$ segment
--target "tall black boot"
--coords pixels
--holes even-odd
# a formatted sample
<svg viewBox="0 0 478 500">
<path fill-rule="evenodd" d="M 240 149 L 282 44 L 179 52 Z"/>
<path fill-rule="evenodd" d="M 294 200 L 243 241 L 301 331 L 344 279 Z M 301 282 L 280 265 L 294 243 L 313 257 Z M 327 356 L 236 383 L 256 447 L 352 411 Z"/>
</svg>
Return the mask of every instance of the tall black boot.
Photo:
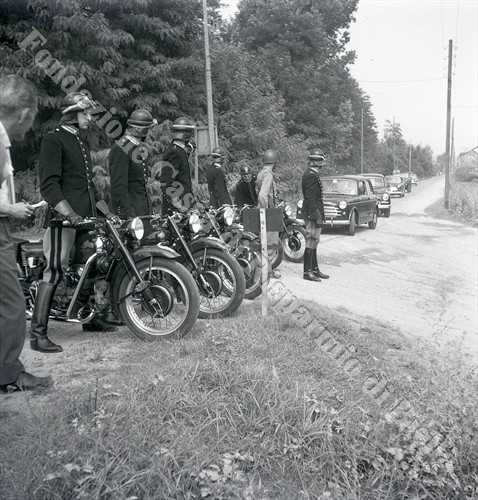
<svg viewBox="0 0 478 500">
<path fill-rule="evenodd" d="M 312 269 L 314 274 L 319 278 L 324 279 L 328 279 L 330 275 L 327 275 L 321 272 L 318 266 L 317 259 L 317 249 L 313 249 L 312 260 Z"/>
<path fill-rule="evenodd" d="M 307 248 L 305 249 L 304 258 L 304 264 L 303 279 L 310 281 L 316 281 L 314 282 L 322 281 L 313 273 L 312 266 L 312 253 L 316 251 L 313 249 Z"/>
<path fill-rule="evenodd" d="M 33 350 L 46 353 L 53 353 L 63 351 L 62 347 L 51 342 L 47 336 L 47 330 L 49 315 L 54 295 L 57 286 L 46 282 L 41 282 L 38 288 L 33 313 L 31 320 L 30 339 L 30 345 Z"/>
</svg>

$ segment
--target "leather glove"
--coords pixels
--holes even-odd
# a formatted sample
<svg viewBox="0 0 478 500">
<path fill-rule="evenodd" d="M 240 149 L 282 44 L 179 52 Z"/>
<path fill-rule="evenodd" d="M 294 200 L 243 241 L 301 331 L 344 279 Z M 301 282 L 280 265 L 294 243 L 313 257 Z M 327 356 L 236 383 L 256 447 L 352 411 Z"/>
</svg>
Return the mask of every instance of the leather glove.
<svg viewBox="0 0 478 500">
<path fill-rule="evenodd" d="M 73 211 L 66 215 L 66 219 L 69 221 L 72 226 L 76 226 L 84 220 L 84 218 L 78 214 Z"/>
</svg>

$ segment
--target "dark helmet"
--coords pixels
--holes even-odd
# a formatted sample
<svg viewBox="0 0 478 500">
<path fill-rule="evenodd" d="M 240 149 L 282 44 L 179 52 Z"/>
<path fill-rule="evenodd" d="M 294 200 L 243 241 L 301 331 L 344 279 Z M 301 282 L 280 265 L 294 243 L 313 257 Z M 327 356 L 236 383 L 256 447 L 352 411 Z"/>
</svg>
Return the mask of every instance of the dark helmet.
<svg viewBox="0 0 478 500">
<path fill-rule="evenodd" d="M 246 165 L 242 165 L 240 169 L 240 174 L 244 176 L 245 175 L 252 174 L 252 170 L 250 166 Z"/>
<path fill-rule="evenodd" d="M 263 164 L 273 164 L 277 163 L 277 154 L 275 151 L 271 150 L 266 150 L 268 151 L 265 151 L 262 157 L 262 160 Z"/>
<path fill-rule="evenodd" d="M 133 111 L 130 116 L 127 120 L 127 124 L 134 127 L 150 127 L 158 123 L 152 116 L 150 112 L 144 109 L 138 109 Z"/>
<path fill-rule="evenodd" d="M 173 134 L 173 138 L 181 139 L 186 141 L 191 138 L 195 129 L 194 125 L 190 119 L 186 117 L 178 117 L 174 122 L 172 128 Z"/>
<path fill-rule="evenodd" d="M 308 159 L 312 161 L 314 161 L 314 163 L 324 163 L 325 161 L 325 156 L 322 150 L 318 148 L 313 149 L 309 151 Z"/>
<path fill-rule="evenodd" d="M 226 151 L 222 148 L 218 146 L 219 147 L 215 147 L 212 151 L 211 156 L 217 158 L 222 158 L 226 157 L 227 154 Z"/>
<path fill-rule="evenodd" d="M 63 115 L 70 113 L 75 113 L 96 107 L 96 103 L 89 99 L 87 95 L 81 92 L 74 92 L 66 95 L 63 99 L 61 105 L 61 111 Z"/>
</svg>

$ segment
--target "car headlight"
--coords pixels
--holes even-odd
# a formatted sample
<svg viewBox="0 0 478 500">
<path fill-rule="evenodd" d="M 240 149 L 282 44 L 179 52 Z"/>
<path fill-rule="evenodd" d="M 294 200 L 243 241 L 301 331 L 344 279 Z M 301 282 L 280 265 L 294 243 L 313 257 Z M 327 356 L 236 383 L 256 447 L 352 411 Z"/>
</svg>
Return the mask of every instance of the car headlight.
<svg viewBox="0 0 478 500">
<path fill-rule="evenodd" d="M 233 224 L 235 214 L 233 209 L 230 207 L 226 207 L 223 214 L 223 219 L 226 225 L 229 226 Z"/>
<path fill-rule="evenodd" d="M 144 225 L 142 221 L 139 217 L 134 217 L 128 224 L 127 229 L 130 235 L 138 240 L 142 239 L 144 235 Z"/>
<path fill-rule="evenodd" d="M 285 205 L 284 210 L 285 214 L 289 217 L 293 216 L 292 215 L 292 208 L 289 204 Z"/>
<path fill-rule="evenodd" d="M 191 231 L 195 234 L 199 232 L 201 230 L 202 226 L 200 218 L 198 214 L 197 213 L 193 213 L 189 218 L 189 226 Z"/>
<path fill-rule="evenodd" d="M 343 200 L 339 202 L 339 207 L 342 211 L 343 210 L 346 208 L 347 204 L 347 202 Z"/>
<path fill-rule="evenodd" d="M 383 193 L 382 196 L 382 200 L 387 201 L 389 199 L 389 195 L 387 193 Z"/>
<path fill-rule="evenodd" d="M 298 201 L 297 206 L 298 208 L 302 208 L 303 206 L 303 201 L 302 199 Z"/>
</svg>

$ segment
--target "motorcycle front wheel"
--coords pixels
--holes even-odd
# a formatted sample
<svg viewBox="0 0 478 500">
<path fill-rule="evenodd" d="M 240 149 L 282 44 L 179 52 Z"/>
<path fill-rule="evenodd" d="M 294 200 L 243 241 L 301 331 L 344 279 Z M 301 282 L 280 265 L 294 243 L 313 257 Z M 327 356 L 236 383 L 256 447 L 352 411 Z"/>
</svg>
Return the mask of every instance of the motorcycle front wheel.
<svg viewBox="0 0 478 500">
<path fill-rule="evenodd" d="M 288 236 L 286 233 L 282 239 L 284 254 L 285 258 L 290 261 L 295 263 L 299 263 L 303 261 L 305 252 L 306 244 L 306 232 L 304 228 L 300 226 L 291 226 L 288 228 L 289 234 Z"/>
<path fill-rule="evenodd" d="M 123 320 L 134 335 L 143 340 L 151 341 L 161 339 L 180 338 L 188 333 L 194 325 L 198 317 L 199 311 L 199 295 L 195 281 L 187 269 L 176 261 L 159 257 L 149 257 L 137 262 L 136 266 L 143 280 L 149 283 L 148 289 L 141 292 L 135 291 L 138 281 L 127 274 L 121 281 L 118 292 L 120 313 Z"/>
<path fill-rule="evenodd" d="M 242 244 L 242 250 L 238 255 L 234 254 L 241 267 L 243 270 L 246 282 L 245 299 L 252 300 L 262 294 L 262 270 L 260 253 L 253 251 L 246 246 L 250 242 L 247 240 L 241 240 L 240 245 Z"/>
<path fill-rule="evenodd" d="M 244 299 L 246 283 L 244 273 L 241 267 L 235 258 L 230 254 L 225 251 L 213 248 L 206 247 L 193 253 L 193 258 L 201 270 L 196 277 L 196 281 L 200 297 L 199 318 L 210 318 L 225 317 L 230 315 L 238 309 Z"/>
</svg>

